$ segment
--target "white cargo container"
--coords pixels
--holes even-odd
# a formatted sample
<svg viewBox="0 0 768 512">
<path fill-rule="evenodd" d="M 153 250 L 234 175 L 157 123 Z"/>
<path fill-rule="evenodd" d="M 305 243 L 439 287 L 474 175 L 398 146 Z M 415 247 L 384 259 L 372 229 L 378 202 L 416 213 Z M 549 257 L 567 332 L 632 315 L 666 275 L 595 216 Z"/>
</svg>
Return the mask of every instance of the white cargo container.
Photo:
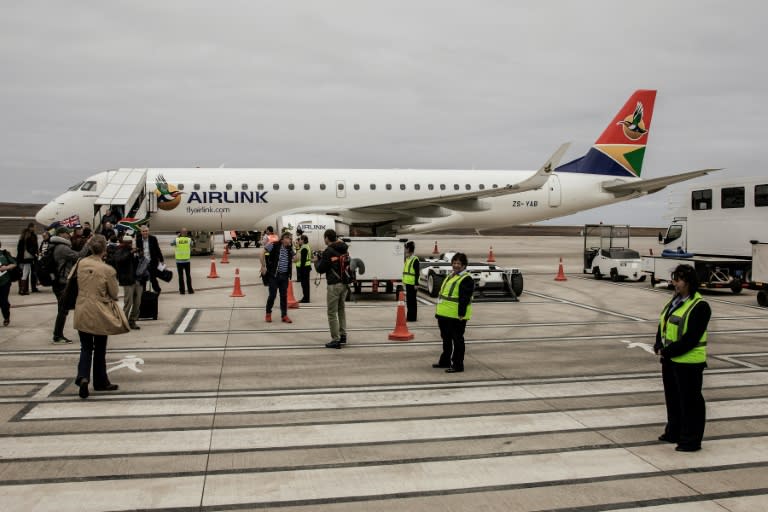
<svg viewBox="0 0 768 512">
<path fill-rule="evenodd" d="M 402 275 L 405 255 L 404 244 L 407 240 L 391 237 L 342 237 L 349 247 L 348 251 L 351 259 L 362 261 L 362 267 L 356 270 L 356 279 L 353 285 L 354 292 L 360 294 L 363 290 L 376 293 L 395 293 L 402 284 Z M 364 268 L 364 272 L 360 271 Z"/>
</svg>

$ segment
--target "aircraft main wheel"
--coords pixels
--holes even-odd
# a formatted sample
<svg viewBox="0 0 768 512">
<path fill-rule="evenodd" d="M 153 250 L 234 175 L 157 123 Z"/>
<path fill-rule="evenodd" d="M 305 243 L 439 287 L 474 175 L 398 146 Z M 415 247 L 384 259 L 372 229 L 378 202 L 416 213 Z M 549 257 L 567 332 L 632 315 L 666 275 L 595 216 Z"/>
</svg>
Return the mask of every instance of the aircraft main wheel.
<svg viewBox="0 0 768 512">
<path fill-rule="evenodd" d="M 760 306 L 764 307 L 768 307 L 768 293 L 765 292 L 767 291 L 762 290 L 757 293 L 757 301 Z"/>
<path fill-rule="evenodd" d="M 444 278 L 435 274 L 434 272 L 429 272 L 427 280 L 427 290 L 430 297 L 437 297 Z"/>
<path fill-rule="evenodd" d="M 730 290 L 731 288 L 732 293 L 737 294 L 741 293 L 742 289 L 742 283 L 740 279 L 734 279 L 731 283 Z"/>
<path fill-rule="evenodd" d="M 599 267 L 595 267 L 593 270 L 593 275 L 596 280 L 601 280 L 603 276 L 600 272 Z"/>
</svg>

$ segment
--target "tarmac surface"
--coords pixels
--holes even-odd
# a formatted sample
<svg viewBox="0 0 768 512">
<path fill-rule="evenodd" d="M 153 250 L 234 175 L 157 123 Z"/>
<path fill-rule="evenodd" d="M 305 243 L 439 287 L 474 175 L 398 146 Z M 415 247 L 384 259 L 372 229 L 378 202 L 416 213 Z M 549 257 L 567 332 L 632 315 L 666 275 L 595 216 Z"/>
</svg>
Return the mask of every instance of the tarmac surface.
<svg viewBox="0 0 768 512">
<path fill-rule="evenodd" d="M 215 258 L 219 279 L 208 279 L 210 257 L 193 258 L 194 295 L 178 295 L 176 280 L 164 285 L 158 321 L 140 321 L 141 330 L 110 338 L 107 357 L 110 379 L 121 387 L 117 392 L 95 392 L 81 401 L 73 384 L 80 346 L 49 344 L 56 308 L 51 290 L 22 297 L 13 290 L 11 326 L 0 329 L 0 511 L 232 510 L 329 511 L 591 511 L 595 510 L 700 511 L 768 511 L 768 310 L 757 305 L 754 291 L 705 293 L 714 313 L 709 326 L 709 366 L 704 378 L 708 423 L 701 452 L 677 453 L 672 445 L 656 441 L 666 422 L 659 363 L 651 350 L 659 312 L 672 293 L 643 283 L 616 283 L 582 274 L 582 238 L 575 237 L 438 237 L 439 250 L 465 250 L 472 260 L 485 260 L 491 245 L 498 264 L 521 268 L 526 285 L 519 302 L 478 302 L 467 330 L 466 372 L 452 375 L 433 368 L 441 348 L 432 299 L 420 292 L 419 321 L 407 325 L 416 338 L 409 342 L 388 341 L 398 311 L 393 295 L 365 296 L 347 304 L 349 343 L 342 351 L 323 348 L 328 339 L 324 280 L 312 284 L 311 303 L 289 311 L 293 324 L 264 323 L 265 290 L 258 278 L 258 249 L 235 250 L 228 265 L 221 264 L 221 244 Z M 431 254 L 436 237 L 417 237 L 417 255 Z M 235 268 L 239 267 L 245 298 L 231 298 Z M 637 238 L 632 245 L 642 253 L 657 246 L 655 239 Z M 562 256 L 568 281 L 554 280 Z M 14 247 L 16 236 L 2 236 L 3 247 Z M 172 264 L 168 237 L 160 239 Z M 76 340 L 70 316 L 65 333 Z"/>
</svg>

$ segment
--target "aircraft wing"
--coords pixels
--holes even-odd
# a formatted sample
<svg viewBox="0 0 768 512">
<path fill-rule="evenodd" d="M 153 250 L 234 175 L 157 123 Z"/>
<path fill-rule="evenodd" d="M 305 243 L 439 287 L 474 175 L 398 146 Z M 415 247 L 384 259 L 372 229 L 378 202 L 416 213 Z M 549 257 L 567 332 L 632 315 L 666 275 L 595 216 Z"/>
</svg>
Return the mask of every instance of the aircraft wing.
<svg viewBox="0 0 768 512">
<path fill-rule="evenodd" d="M 424 217 L 445 216 L 438 211 L 442 209 L 461 211 L 481 211 L 488 208 L 480 201 L 485 198 L 518 193 L 538 189 L 545 185 L 550 176 L 571 143 L 565 143 L 559 147 L 538 171 L 531 176 L 517 183 L 507 185 L 496 188 L 453 194 L 445 194 L 417 199 L 403 201 L 382 203 L 351 208 L 352 211 L 362 213 L 383 213 L 387 212 L 410 215 L 417 214 Z"/>
<path fill-rule="evenodd" d="M 657 192 L 668 186 L 673 184 L 709 174 L 709 173 L 721 170 L 720 168 L 714 168 L 710 169 L 703 169 L 670 176 L 665 176 L 646 180 L 644 179 L 628 182 L 621 180 L 615 180 L 602 183 L 603 190 L 616 194 L 617 197 L 635 193 L 644 193 L 649 194 Z"/>
</svg>

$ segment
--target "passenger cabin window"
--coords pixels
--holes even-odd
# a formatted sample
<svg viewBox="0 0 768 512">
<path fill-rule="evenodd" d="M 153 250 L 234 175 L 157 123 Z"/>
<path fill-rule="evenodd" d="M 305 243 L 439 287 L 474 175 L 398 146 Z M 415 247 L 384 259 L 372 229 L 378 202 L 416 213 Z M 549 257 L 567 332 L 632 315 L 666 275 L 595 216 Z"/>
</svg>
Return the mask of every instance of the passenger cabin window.
<svg viewBox="0 0 768 512">
<path fill-rule="evenodd" d="M 354 184 L 353 186 L 354 190 L 358 190 L 360 189 L 360 185 L 358 184 Z"/>
<path fill-rule="evenodd" d="M 342 191 L 346 188 L 345 187 L 344 183 L 337 183 L 337 190 Z"/>
<path fill-rule="evenodd" d="M 745 207 L 745 187 L 730 187 L 721 189 L 721 208 L 726 209 L 741 208 Z"/>
<path fill-rule="evenodd" d="M 390 184 L 386 184 L 385 188 L 387 189 L 385 190 L 390 190 L 392 189 L 392 185 Z"/>
<path fill-rule="evenodd" d="M 304 184 L 304 190 L 310 190 L 310 185 L 308 184 Z"/>
<path fill-rule="evenodd" d="M 420 186 L 419 184 L 415 184 L 414 186 L 414 190 L 420 190 Z"/>
<path fill-rule="evenodd" d="M 273 184 L 272 188 L 274 189 L 272 190 L 279 190 L 279 184 Z"/>
<path fill-rule="evenodd" d="M 232 184 L 229 184 L 229 183 L 225 185 L 226 190 L 232 190 Z"/>
<path fill-rule="evenodd" d="M 400 190 L 404 190 L 406 189 L 406 185 L 404 184 L 400 184 Z"/>
<path fill-rule="evenodd" d="M 698 210 L 712 210 L 712 192 L 710 188 L 705 190 L 692 191 L 691 204 L 691 209 L 695 211 Z"/>
<path fill-rule="evenodd" d="M 434 185 L 432 184 L 428 184 L 428 190 L 434 190 Z"/>
<path fill-rule="evenodd" d="M 320 190 L 324 190 L 326 189 L 326 185 L 323 183 L 321 183 L 319 187 L 320 187 Z"/>
<path fill-rule="evenodd" d="M 75 191 L 80 189 L 80 188 L 83 184 L 83 182 L 81 181 L 72 186 L 67 189 L 69 191 Z"/>
<path fill-rule="evenodd" d="M 177 183 L 177 188 L 179 191 L 183 191 L 184 189 L 184 185 L 183 183 L 179 183 L 178 185 Z"/>
<path fill-rule="evenodd" d="M 194 190 L 200 190 L 200 184 L 194 184 L 193 186 Z"/>
<path fill-rule="evenodd" d="M 241 185 L 241 190 L 248 190 L 248 184 L 244 183 L 242 184 Z"/>
<path fill-rule="evenodd" d="M 460 188 L 461 187 L 457 184 L 454 184 L 454 190 L 459 190 Z"/>
<path fill-rule="evenodd" d="M 295 188 L 294 183 L 293 185 L 292 183 L 288 185 L 288 189 L 290 190 L 294 190 Z"/>
<path fill-rule="evenodd" d="M 485 185 L 484 184 L 480 184 L 479 187 L 480 190 L 484 190 L 485 189 Z"/>
<path fill-rule="evenodd" d="M 446 185 L 444 184 L 440 184 L 440 190 L 446 190 Z"/>
<path fill-rule="evenodd" d="M 216 190 L 216 184 L 210 184 L 209 189 L 210 190 Z"/>
<path fill-rule="evenodd" d="M 376 184 L 371 183 L 370 186 L 370 190 L 376 190 Z"/>
<path fill-rule="evenodd" d="M 260 183 L 258 184 L 257 185 L 257 190 L 264 190 L 265 187 L 264 184 Z"/>
<path fill-rule="evenodd" d="M 467 190 L 471 190 L 471 185 L 469 184 L 465 184 L 465 189 Z"/>
<path fill-rule="evenodd" d="M 768 183 L 763 185 L 756 185 L 755 188 L 754 202 L 756 207 L 761 207 L 768 206 Z"/>
<path fill-rule="evenodd" d="M 80 189 L 80 190 L 85 191 L 91 191 L 96 189 L 96 182 L 94 181 L 87 181 L 85 182 L 84 182 Z"/>
</svg>

